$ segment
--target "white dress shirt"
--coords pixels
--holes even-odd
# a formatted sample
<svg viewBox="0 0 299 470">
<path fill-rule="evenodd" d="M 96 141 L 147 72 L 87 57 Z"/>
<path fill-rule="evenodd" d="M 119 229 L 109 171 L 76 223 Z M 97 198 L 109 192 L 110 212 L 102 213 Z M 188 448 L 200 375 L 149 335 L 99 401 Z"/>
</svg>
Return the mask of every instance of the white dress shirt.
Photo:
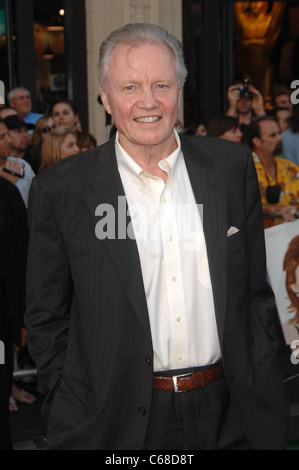
<svg viewBox="0 0 299 470">
<path fill-rule="evenodd" d="M 175 132 L 178 147 L 172 154 L 158 163 L 159 167 L 168 174 L 166 184 L 162 178 L 150 175 L 141 168 L 125 151 L 118 142 L 118 133 L 116 137 L 116 154 L 118 167 L 125 192 L 139 253 L 149 315 L 154 353 L 154 371 L 171 370 L 211 364 L 220 359 L 220 349 L 216 325 L 213 297 L 205 239 L 203 231 L 200 210 L 196 203 L 182 153 L 178 134 Z"/>
</svg>

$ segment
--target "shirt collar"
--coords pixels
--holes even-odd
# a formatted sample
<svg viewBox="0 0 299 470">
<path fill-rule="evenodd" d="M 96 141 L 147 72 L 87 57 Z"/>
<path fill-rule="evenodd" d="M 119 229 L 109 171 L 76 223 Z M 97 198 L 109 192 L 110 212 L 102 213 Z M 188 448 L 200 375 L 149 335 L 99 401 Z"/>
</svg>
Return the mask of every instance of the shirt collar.
<svg viewBox="0 0 299 470">
<path fill-rule="evenodd" d="M 143 174 L 147 174 L 143 169 L 123 148 L 120 144 L 118 138 L 118 132 L 116 132 L 115 147 L 118 169 L 124 172 L 128 176 L 140 183 L 140 176 Z M 158 164 L 164 171 L 166 168 L 170 178 L 176 181 L 179 181 L 180 169 L 182 159 L 181 142 L 178 134 L 176 130 L 174 129 L 175 138 L 177 143 L 177 148 L 166 158 L 161 160 Z"/>
</svg>

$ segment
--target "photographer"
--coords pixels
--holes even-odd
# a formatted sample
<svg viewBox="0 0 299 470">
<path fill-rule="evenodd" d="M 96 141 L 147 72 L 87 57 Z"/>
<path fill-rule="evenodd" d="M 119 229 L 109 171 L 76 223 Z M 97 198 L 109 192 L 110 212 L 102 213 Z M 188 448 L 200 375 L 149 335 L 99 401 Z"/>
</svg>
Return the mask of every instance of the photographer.
<svg viewBox="0 0 299 470">
<path fill-rule="evenodd" d="M 253 85 L 249 84 L 248 80 L 244 79 L 244 81 L 239 81 L 231 86 L 229 87 L 227 95 L 229 106 L 226 115 L 234 117 L 238 119 L 240 129 L 243 133 L 254 117 L 261 117 L 265 115 L 264 102 L 262 95 Z"/>
<path fill-rule="evenodd" d="M 291 161 L 278 157 L 282 152 L 282 139 L 277 120 L 273 117 L 269 116 L 265 116 L 260 118 L 255 119 L 248 127 L 245 135 L 245 139 L 252 151 L 260 187 L 264 217 L 264 227 L 266 228 L 286 221 L 290 222 L 296 220 L 299 210 L 299 167 Z"/>
</svg>

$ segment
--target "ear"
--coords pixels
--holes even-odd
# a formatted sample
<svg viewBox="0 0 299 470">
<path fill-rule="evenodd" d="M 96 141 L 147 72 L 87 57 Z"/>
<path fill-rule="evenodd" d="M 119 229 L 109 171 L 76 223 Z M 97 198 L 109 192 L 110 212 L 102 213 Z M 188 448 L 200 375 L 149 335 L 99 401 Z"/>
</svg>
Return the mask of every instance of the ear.
<svg viewBox="0 0 299 470">
<path fill-rule="evenodd" d="M 100 93 L 103 105 L 108 114 L 111 114 L 111 110 L 109 102 L 108 96 L 104 91 L 102 87 L 100 85 Z"/>
<path fill-rule="evenodd" d="M 261 142 L 261 139 L 257 137 L 254 137 L 252 140 L 252 142 L 255 147 L 259 147 Z"/>
</svg>

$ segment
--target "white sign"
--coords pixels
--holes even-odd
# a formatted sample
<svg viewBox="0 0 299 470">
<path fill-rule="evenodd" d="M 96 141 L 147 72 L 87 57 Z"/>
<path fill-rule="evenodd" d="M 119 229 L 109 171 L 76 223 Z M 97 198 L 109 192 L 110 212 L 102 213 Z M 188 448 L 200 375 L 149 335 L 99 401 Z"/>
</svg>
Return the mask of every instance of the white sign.
<svg viewBox="0 0 299 470">
<path fill-rule="evenodd" d="M 284 335 L 286 344 L 290 344 L 294 341 L 299 339 L 299 220 L 282 224 L 265 230 L 265 236 L 267 259 L 267 267 L 270 283 L 276 298 L 276 303 Z"/>
</svg>

